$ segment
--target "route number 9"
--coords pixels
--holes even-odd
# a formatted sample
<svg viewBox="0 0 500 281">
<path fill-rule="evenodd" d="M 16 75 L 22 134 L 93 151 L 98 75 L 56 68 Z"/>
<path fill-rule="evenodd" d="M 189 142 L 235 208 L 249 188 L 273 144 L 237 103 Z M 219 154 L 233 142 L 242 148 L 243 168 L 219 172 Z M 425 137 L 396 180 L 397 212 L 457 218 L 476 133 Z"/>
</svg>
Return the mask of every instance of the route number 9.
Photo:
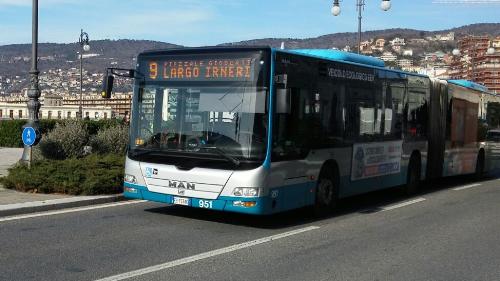
<svg viewBox="0 0 500 281">
<path fill-rule="evenodd" d="M 151 79 L 156 79 L 158 75 L 158 64 L 155 62 L 150 62 L 149 65 L 149 70 L 150 74 L 149 75 Z"/>
</svg>

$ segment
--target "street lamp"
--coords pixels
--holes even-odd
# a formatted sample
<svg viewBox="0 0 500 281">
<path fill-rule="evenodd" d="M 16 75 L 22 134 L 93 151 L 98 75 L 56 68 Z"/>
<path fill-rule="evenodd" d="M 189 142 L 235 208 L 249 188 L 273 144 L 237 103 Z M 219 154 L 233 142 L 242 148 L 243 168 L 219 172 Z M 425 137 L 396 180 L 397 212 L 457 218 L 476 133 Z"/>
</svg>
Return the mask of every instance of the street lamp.
<svg viewBox="0 0 500 281">
<path fill-rule="evenodd" d="M 39 114 L 40 104 L 39 99 L 40 95 L 39 82 L 39 70 L 37 69 L 38 55 L 38 0 L 32 0 L 32 47 L 31 68 L 29 72 L 30 76 L 30 87 L 27 92 L 28 100 L 27 104 L 28 110 L 28 121 L 25 127 L 32 127 L 38 135 L 37 136 L 38 141 L 40 138 L 38 130 L 39 128 Z M 27 145 L 24 145 L 23 155 L 22 156 L 21 161 L 27 163 L 29 167 L 31 165 L 32 147 Z"/>
<path fill-rule="evenodd" d="M 79 117 L 83 119 L 83 97 L 82 93 L 83 81 L 83 52 L 88 52 L 90 49 L 89 41 L 89 37 L 88 34 L 81 29 L 81 32 L 78 43 L 80 44 L 81 50 L 80 52 L 76 52 L 79 54 L 80 60 L 80 90 L 79 95 L 80 93 L 79 113 Z"/>
<path fill-rule="evenodd" d="M 361 30 L 362 16 L 362 12 L 364 9 L 365 4 L 365 0 L 356 0 L 356 4 L 358 13 L 358 55 L 361 51 Z M 332 5 L 331 12 L 333 16 L 337 16 L 341 13 L 340 7 L 339 0 L 334 0 L 333 7 Z M 383 11 L 387 11 L 391 8 L 391 4 L 390 0 L 382 0 L 381 3 L 380 7 Z"/>
</svg>

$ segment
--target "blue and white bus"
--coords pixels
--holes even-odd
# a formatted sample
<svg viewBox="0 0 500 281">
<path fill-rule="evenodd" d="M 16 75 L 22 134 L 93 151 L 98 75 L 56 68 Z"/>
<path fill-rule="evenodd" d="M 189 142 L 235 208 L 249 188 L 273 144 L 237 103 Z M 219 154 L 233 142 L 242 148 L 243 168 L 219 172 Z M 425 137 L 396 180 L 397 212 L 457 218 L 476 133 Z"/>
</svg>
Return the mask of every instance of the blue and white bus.
<svg viewBox="0 0 500 281">
<path fill-rule="evenodd" d="M 323 214 L 331 210 L 340 198 L 400 185 L 409 193 L 415 192 L 422 180 L 462 174 L 482 174 L 489 169 L 484 143 L 489 126 L 487 120 L 498 120 L 499 112 L 488 108 L 496 108 L 500 101 L 482 86 L 466 81 L 443 81 L 416 74 L 387 69 L 382 60 L 333 50 L 280 50 L 267 47 L 211 47 L 142 52 L 137 59 L 137 68 L 131 72 L 135 78 L 130 130 L 130 143 L 126 158 L 124 193 L 127 197 L 215 210 L 254 214 L 271 214 L 311 205 L 318 213 Z"/>
</svg>

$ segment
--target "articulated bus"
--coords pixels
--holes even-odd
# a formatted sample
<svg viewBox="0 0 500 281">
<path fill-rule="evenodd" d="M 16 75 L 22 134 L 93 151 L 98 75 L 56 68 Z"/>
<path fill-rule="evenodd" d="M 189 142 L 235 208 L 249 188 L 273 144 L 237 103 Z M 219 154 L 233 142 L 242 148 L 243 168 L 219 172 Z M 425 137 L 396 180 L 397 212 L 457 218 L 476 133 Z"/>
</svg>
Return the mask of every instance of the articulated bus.
<svg viewBox="0 0 500 281">
<path fill-rule="evenodd" d="M 137 59 L 137 68 L 133 71 L 135 80 L 130 129 L 130 142 L 126 158 L 124 193 L 126 197 L 201 208 L 251 214 L 271 214 L 311 205 L 317 213 L 323 214 L 331 210 L 339 199 L 385 188 L 399 186 L 409 193 L 415 192 L 421 181 L 454 175 L 473 174 L 479 176 L 493 168 L 496 162 L 486 148 L 485 139 L 490 130 L 499 125 L 500 99 L 480 85 L 465 80 L 443 81 L 416 74 L 384 68 L 384 62 L 375 58 L 332 50 L 284 50 L 265 47 L 211 47 L 142 52 Z"/>
</svg>

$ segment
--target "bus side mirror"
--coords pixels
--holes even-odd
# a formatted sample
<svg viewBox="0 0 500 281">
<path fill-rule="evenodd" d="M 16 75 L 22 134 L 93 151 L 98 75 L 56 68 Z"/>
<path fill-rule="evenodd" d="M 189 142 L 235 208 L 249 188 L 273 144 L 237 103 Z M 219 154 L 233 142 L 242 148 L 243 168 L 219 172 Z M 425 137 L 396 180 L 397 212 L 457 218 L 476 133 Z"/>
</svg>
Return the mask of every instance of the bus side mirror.
<svg viewBox="0 0 500 281">
<path fill-rule="evenodd" d="M 281 114 L 279 113 L 284 113 L 289 114 L 291 111 L 291 97 L 289 89 L 283 88 L 278 88 L 276 92 L 276 113 Z"/>
<path fill-rule="evenodd" d="M 101 96 L 102 94 L 102 98 L 109 99 L 111 98 L 112 90 L 113 90 L 114 76 L 109 74 L 106 74 L 103 80 L 102 91 Z"/>
</svg>

